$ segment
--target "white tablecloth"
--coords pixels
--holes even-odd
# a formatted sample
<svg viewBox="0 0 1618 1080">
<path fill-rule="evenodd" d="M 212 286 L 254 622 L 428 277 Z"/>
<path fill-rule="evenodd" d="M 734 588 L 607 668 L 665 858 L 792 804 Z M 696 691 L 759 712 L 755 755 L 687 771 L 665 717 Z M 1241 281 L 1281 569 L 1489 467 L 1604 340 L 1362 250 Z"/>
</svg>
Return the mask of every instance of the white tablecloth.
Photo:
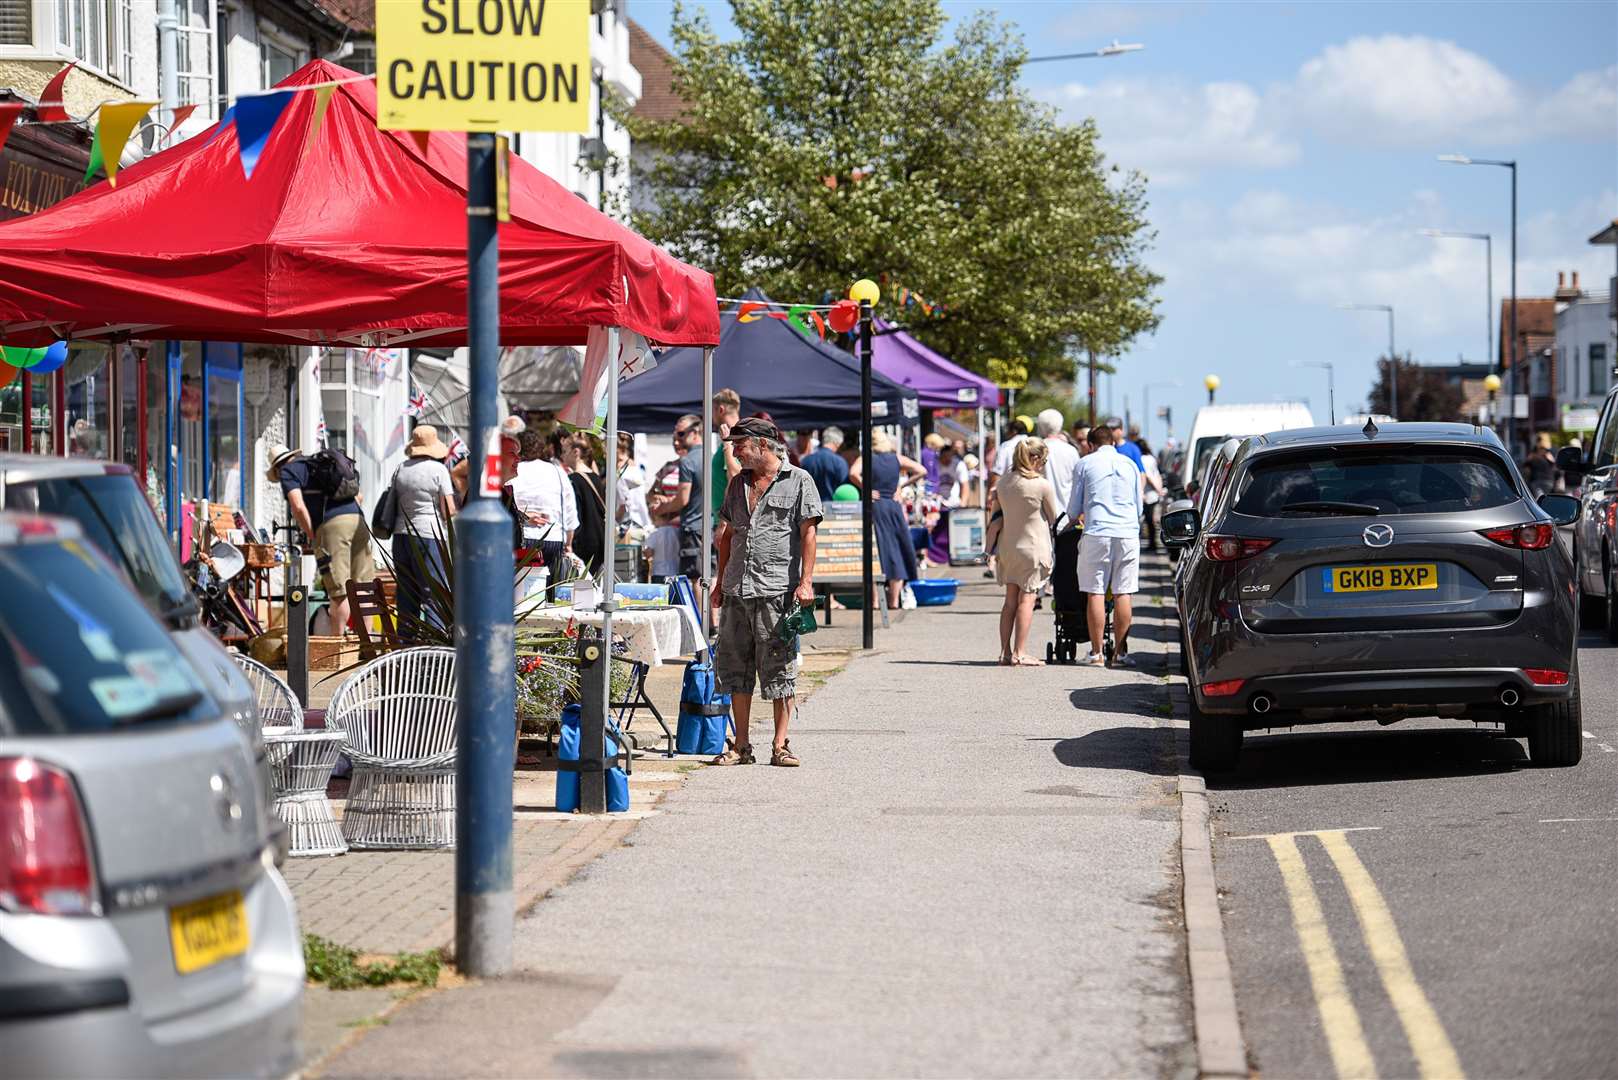
<svg viewBox="0 0 1618 1080">
<path fill-rule="evenodd" d="M 672 607 L 637 607 L 620 609 L 613 614 L 612 631 L 626 646 L 625 658 L 652 666 L 658 666 L 670 659 L 690 658 L 703 645 L 700 625 L 688 607 L 681 605 Z M 520 621 L 527 626 L 551 626 L 561 629 L 570 625 L 600 626 L 603 616 L 597 611 L 576 612 L 570 605 L 538 608 L 524 615 Z"/>
</svg>

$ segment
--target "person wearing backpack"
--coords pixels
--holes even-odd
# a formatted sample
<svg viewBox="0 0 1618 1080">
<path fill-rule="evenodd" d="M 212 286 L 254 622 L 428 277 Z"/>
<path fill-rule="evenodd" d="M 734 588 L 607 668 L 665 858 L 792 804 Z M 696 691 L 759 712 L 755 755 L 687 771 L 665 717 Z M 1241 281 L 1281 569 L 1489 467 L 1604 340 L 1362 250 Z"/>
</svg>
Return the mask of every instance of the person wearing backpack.
<svg viewBox="0 0 1618 1080">
<path fill-rule="evenodd" d="M 268 479 L 280 485 L 296 523 L 313 543 L 320 582 L 330 602 L 329 614 L 335 635 L 345 634 L 351 612 L 346 590 L 349 581 L 367 583 L 375 579 L 376 572 L 369 529 L 359 505 L 360 493 L 353 462 L 340 452 L 326 448 L 307 456 L 282 446 L 272 448 Z"/>
</svg>

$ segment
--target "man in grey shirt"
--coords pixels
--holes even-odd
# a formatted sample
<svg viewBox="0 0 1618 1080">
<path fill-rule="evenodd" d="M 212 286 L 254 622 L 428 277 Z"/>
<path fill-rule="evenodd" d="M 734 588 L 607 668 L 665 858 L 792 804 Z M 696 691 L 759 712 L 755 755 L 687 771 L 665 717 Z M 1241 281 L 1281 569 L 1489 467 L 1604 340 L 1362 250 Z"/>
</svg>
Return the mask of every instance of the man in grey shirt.
<svg viewBox="0 0 1618 1080">
<path fill-rule="evenodd" d="M 782 619 L 800 604 L 812 605 L 817 528 L 823 512 L 813 477 L 788 462 L 786 446 L 773 423 L 750 417 L 733 425 L 727 437 L 743 470 L 731 480 L 720 508 L 720 526 L 716 539 L 719 579 L 711 598 L 720 615 L 715 671 L 723 690 L 731 694 L 736 746 L 713 760 L 716 765 L 753 764 L 754 756 L 748 736 L 755 677 L 775 713 L 772 765 L 792 767 L 800 765 L 788 744 L 788 726 L 795 702 L 798 644 L 795 634 L 784 640 L 778 630 Z"/>
</svg>

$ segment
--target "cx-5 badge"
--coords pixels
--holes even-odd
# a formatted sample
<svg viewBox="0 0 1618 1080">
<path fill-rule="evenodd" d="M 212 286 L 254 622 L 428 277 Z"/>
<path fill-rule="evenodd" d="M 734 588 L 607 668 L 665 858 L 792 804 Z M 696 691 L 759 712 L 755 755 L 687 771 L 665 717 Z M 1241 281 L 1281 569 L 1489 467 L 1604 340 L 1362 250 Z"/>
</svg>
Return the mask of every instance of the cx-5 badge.
<svg viewBox="0 0 1618 1080">
<path fill-rule="evenodd" d="M 1368 547 L 1381 548 L 1390 545 L 1394 536 L 1394 532 L 1391 526 L 1380 523 L 1367 526 L 1362 534 L 1364 542 Z"/>
</svg>

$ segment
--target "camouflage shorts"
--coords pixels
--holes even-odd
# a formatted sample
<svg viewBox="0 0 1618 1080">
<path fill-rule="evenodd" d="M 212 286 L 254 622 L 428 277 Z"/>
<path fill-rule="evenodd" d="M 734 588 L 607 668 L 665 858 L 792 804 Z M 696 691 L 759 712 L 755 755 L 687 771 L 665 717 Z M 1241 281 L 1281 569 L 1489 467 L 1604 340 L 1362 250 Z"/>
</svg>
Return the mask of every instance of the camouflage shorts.
<svg viewBox="0 0 1618 1080">
<path fill-rule="evenodd" d="M 766 701 L 795 697 L 795 682 L 798 669 L 798 642 L 796 636 L 784 643 L 775 632 L 792 599 L 790 595 L 767 598 L 737 598 L 726 595 L 720 609 L 719 632 L 714 670 L 722 691 L 734 694 L 753 695 L 756 678 Z"/>
</svg>

